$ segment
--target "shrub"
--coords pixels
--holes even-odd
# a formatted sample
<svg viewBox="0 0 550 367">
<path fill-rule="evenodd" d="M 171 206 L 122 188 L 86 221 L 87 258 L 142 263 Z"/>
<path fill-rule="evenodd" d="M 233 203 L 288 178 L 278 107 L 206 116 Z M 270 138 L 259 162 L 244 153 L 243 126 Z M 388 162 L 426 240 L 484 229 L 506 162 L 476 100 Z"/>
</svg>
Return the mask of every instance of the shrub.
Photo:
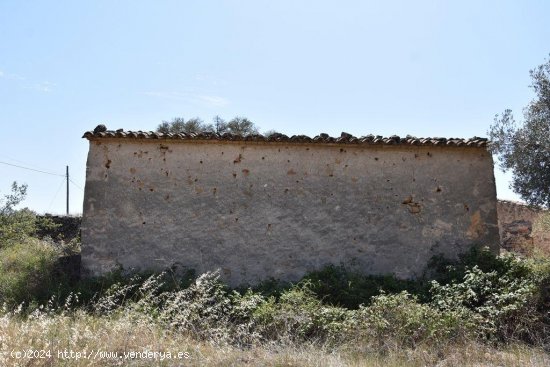
<svg viewBox="0 0 550 367">
<path fill-rule="evenodd" d="M 508 263 L 501 257 L 494 254 L 486 247 L 480 247 L 474 246 L 468 251 L 459 255 L 457 260 L 453 260 L 445 258 L 441 255 L 435 256 L 431 258 L 425 271 L 424 278 L 437 281 L 441 284 L 448 284 L 452 282 L 460 281 L 464 278 L 466 271 L 475 265 L 483 271 L 495 271 L 502 273 L 508 271 Z M 432 285 L 428 281 L 428 288 Z"/>
<path fill-rule="evenodd" d="M 250 289 L 255 292 L 261 294 L 266 297 L 275 296 L 273 297 L 279 298 L 283 292 L 291 288 L 292 288 L 293 284 L 289 282 L 280 280 L 272 277 L 267 279 L 266 279 L 257 284 L 252 286 L 248 285 L 242 286 L 237 287 L 236 289 L 239 293 L 244 294 Z"/>
<path fill-rule="evenodd" d="M 295 341 L 315 340 L 322 341 L 333 341 L 345 337 L 346 321 L 351 311 L 344 308 L 324 305 L 316 296 L 312 290 L 310 282 L 303 282 L 282 293 L 278 301 L 273 297 L 262 303 L 254 313 L 254 319 L 259 326 L 263 335 L 268 339 L 277 339 L 284 338 Z"/>
<path fill-rule="evenodd" d="M 343 265 L 329 265 L 319 270 L 308 273 L 304 278 L 311 285 L 310 289 L 325 303 L 350 309 L 357 309 L 362 304 L 367 305 L 371 302 L 372 298 L 384 293 L 395 294 L 405 291 L 414 295 L 422 302 L 430 302 L 432 296 L 430 292 L 431 280 L 437 280 L 439 284 L 447 284 L 461 281 L 469 268 L 475 265 L 485 271 L 497 271 L 498 274 L 502 274 L 510 270 L 506 259 L 494 255 L 486 248 L 473 247 L 470 251 L 460 255 L 457 260 L 450 260 L 440 256 L 434 256 L 430 261 L 423 275 L 415 279 L 399 279 L 392 275 L 367 275 L 351 270 Z M 515 271 L 515 276 L 524 276 L 530 271 L 525 267 L 521 268 L 517 267 Z"/>
<path fill-rule="evenodd" d="M 447 311 L 465 313 L 469 312 L 476 322 L 478 334 L 482 337 L 501 340 L 510 339 L 520 339 L 532 342 L 546 335 L 547 324 L 545 314 L 549 310 L 539 307 L 545 302 L 544 285 L 548 283 L 550 273 L 546 273 L 540 267 L 538 272 L 529 261 L 511 255 L 496 257 L 496 265 L 493 270 L 488 269 L 484 271 L 479 266 L 467 267 L 463 279 L 442 286 L 435 280 L 432 284 L 432 305 L 440 310 Z"/>
<path fill-rule="evenodd" d="M 383 351 L 402 348 L 414 348 L 421 344 L 434 345 L 462 339 L 470 335 L 475 325 L 471 320 L 462 313 L 451 310 L 440 310 L 418 302 L 417 298 L 405 292 L 391 295 L 383 293 L 373 298 L 372 304 L 366 307 L 362 305 L 350 321 L 354 325 L 356 336 L 360 339 L 366 339 L 376 350 Z"/>
<path fill-rule="evenodd" d="M 407 280 L 399 279 L 392 275 L 368 275 L 350 270 L 343 265 L 329 265 L 319 270 L 308 273 L 303 279 L 310 284 L 310 288 L 318 298 L 329 304 L 350 309 L 357 309 L 362 304 L 369 304 L 372 298 L 379 295 L 384 292 L 391 293 L 398 293 L 405 290 L 415 293 L 421 293 L 422 285 L 422 280 Z"/>
<path fill-rule="evenodd" d="M 13 182 L 10 195 L 5 195 L 3 199 L 0 199 L 0 247 L 5 247 L 23 241 L 36 234 L 38 228 L 50 228 L 55 226 L 52 221 L 46 218 L 38 218 L 34 212 L 26 208 L 18 210 L 14 208 L 26 197 L 27 185 L 19 185 L 15 182 Z"/>
<path fill-rule="evenodd" d="M 23 302 L 27 303 L 36 302 L 45 302 L 56 290 L 59 279 L 55 274 L 54 270 L 57 259 L 57 251 L 50 243 L 31 238 L 27 238 L 25 241 L 0 249 L 0 301 L 9 305 L 13 306 Z"/>
<path fill-rule="evenodd" d="M 130 277 L 120 269 L 104 277 L 83 280 L 74 287 L 63 281 L 54 271 L 57 253 L 50 243 L 29 239 L 24 242 L 0 249 L 0 298 L 12 307 L 21 302 L 47 302 L 53 293 L 58 296 L 47 308 L 90 313 L 92 317 L 98 316 L 163 327 L 169 333 L 182 334 L 217 344 L 230 344 L 247 347 L 270 341 L 294 344 L 315 343 L 326 345 L 343 345 L 350 341 L 370 350 L 385 351 L 397 348 L 440 347 L 452 342 L 460 342 L 471 336 L 493 341 L 519 339 L 532 343 L 545 343 L 548 334 L 550 297 L 550 259 L 519 259 L 513 255 L 497 257 L 485 251 L 474 250 L 453 263 L 439 258 L 432 274 L 437 280 L 429 283 L 426 278 L 404 281 L 388 276 L 381 277 L 364 275 L 333 266 L 308 274 L 299 284 L 282 286 L 279 282 L 266 283 L 262 292 L 249 289 L 231 290 L 220 279 L 219 272 L 206 273 L 193 280 L 193 272 L 166 272 L 159 274 L 134 274 Z"/>
<path fill-rule="evenodd" d="M 163 295 L 164 299 L 163 302 L 164 306 L 161 312 L 161 320 L 170 327 L 180 331 L 189 333 L 199 338 L 223 341 L 229 338 L 228 324 L 231 307 L 231 301 L 227 294 L 226 288 L 223 283 L 219 280 L 219 272 L 207 272 L 198 277 L 190 287 L 176 292 L 168 292 Z"/>
</svg>

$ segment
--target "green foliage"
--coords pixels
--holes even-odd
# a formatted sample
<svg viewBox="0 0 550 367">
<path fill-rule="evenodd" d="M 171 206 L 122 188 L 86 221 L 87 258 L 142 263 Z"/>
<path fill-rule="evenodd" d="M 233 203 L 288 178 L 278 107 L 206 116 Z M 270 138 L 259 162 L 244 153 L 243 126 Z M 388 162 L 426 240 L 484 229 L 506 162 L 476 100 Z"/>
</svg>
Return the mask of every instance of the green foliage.
<svg viewBox="0 0 550 367">
<path fill-rule="evenodd" d="M 17 305 L 23 302 L 27 304 L 45 302 L 50 296 L 56 292 L 61 277 L 55 273 L 55 267 L 58 255 L 57 250 L 49 243 L 35 239 L 28 238 L 23 241 L 0 249 L 0 303 L 5 303 L 12 306 Z"/>
<path fill-rule="evenodd" d="M 0 215 L 4 216 L 8 216 L 12 214 L 16 211 L 15 207 L 25 199 L 27 191 L 27 185 L 23 184 L 24 185 L 18 185 L 17 182 L 13 182 L 11 189 L 11 194 L 5 195 L 3 199 L 0 200 Z"/>
<path fill-rule="evenodd" d="M 26 208 L 17 210 L 16 206 L 20 204 L 25 198 L 27 193 L 27 185 L 19 185 L 14 181 L 11 188 L 11 194 L 5 195 L 3 199 L 0 199 L 0 248 L 19 243 L 26 240 L 30 237 L 36 234 L 37 230 L 41 228 L 45 228 L 54 226 L 53 222 L 45 218 L 38 218 L 34 212 Z"/>
<path fill-rule="evenodd" d="M 37 221 L 35 213 L 26 208 L 19 210 L 7 215 L 0 215 L 0 245 L 3 247 L 23 241 L 35 233 Z"/>
<path fill-rule="evenodd" d="M 371 300 L 371 298 L 379 295 L 383 292 L 392 293 L 396 293 L 407 290 L 417 293 L 421 293 L 422 282 L 418 280 L 406 280 L 398 279 L 391 275 L 380 276 L 363 274 L 349 270 L 344 266 L 329 265 L 320 270 L 308 273 L 304 279 L 308 281 L 311 285 L 311 289 L 317 297 L 332 305 L 354 309 L 358 308 L 362 304 L 368 304 Z"/>
<path fill-rule="evenodd" d="M 26 196 L 27 190 L 27 185 L 19 185 L 14 181 L 11 188 L 11 194 L 5 195 L 3 200 L 0 200 L 0 246 L 4 247 L 5 246 L 23 240 L 32 234 L 33 234 L 36 228 L 36 219 L 34 213 L 28 209 L 16 210 L 15 208 L 19 203 L 23 201 Z"/>
<path fill-rule="evenodd" d="M 317 271 L 310 272 L 303 278 L 311 284 L 310 289 L 324 302 L 333 305 L 356 310 L 361 305 L 369 304 L 373 298 L 383 293 L 395 294 L 405 291 L 416 296 L 423 302 L 429 302 L 431 298 L 431 280 L 437 280 L 441 285 L 462 280 L 468 269 L 475 265 L 486 271 L 496 270 L 500 274 L 508 270 L 508 265 L 504 259 L 496 256 L 486 248 L 473 247 L 470 251 L 460 255 L 457 260 L 449 260 L 441 256 L 436 256 L 431 259 L 424 275 L 416 279 L 399 279 L 392 275 L 369 275 L 360 273 L 347 268 L 343 265 L 329 265 Z M 272 281 L 254 289 L 264 292 L 269 292 L 285 286 Z M 269 290 L 269 286 L 275 287 Z"/>
<path fill-rule="evenodd" d="M 432 296 L 431 304 L 441 310 L 469 315 L 477 327 L 477 331 L 482 337 L 495 338 L 503 340 L 515 338 L 532 341 L 549 326 L 547 322 L 548 281 L 550 277 L 549 266 L 534 265 L 531 261 L 509 255 L 497 258 L 497 266 L 483 270 L 480 266 L 466 267 L 463 279 L 455 280 L 445 285 L 433 281 L 431 290 Z"/>
<path fill-rule="evenodd" d="M 472 247 L 469 251 L 459 255 L 458 260 L 450 260 L 440 256 L 433 257 L 429 262 L 427 268 L 427 272 L 424 276 L 429 289 L 431 285 L 430 280 L 435 280 L 442 284 L 448 284 L 452 282 L 458 282 L 463 280 L 468 270 L 475 266 L 485 272 L 496 271 L 499 275 L 507 273 L 510 269 L 510 262 L 508 257 L 504 256 L 497 256 L 490 251 L 487 247 Z M 526 276 L 530 269 L 526 266 L 518 267 L 513 268 L 517 272 L 516 276 Z"/>
<path fill-rule="evenodd" d="M 187 120 L 187 122 L 184 118 L 176 117 L 171 122 L 163 121 L 157 128 L 157 132 L 166 133 L 195 133 L 208 132 L 221 134 L 226 133 L 245 136 L 258 133 L 258 129 L 256 125 L 246 117 L 237 116 L 228 122 L 227 122 L 218 116 L 213 117 L 213 124 L 207 124 L 197 117 Z"/>
<path fill-rule="evenodd" d="M 351 321 L 360 339 L 369 338 L 377 350 L 382 351 L 405 347 L 414 348 L 421 344 L 432 344 L 443 343 L 467 337 L 475 327 L 474 323 L 463 317 L 461 313 L 450 310 L 440 310 L 418 302 L 417 298 L 405 292 L 394 294 L 387 294 L 383 293 L 373 298 L 371 305 L 367 306 L 361 306 Z"/>
<path fill-rule="evenodd" d="M 511 256 L 495 256 L 485 249 L 474 249 L 453 262 L 438 257 L 432 261 L 431 282 L 426 278 L 404 281 L 389 276 L 374 277 L 350 271 L 343 266 L 331 266 L 309 274 L 294 286 L 272 280 L 255 289 L 230 290 L 220 279 L 219 272 L 207 273 L 195 278 L 193 272 L 169 271 L 158 274 L 126 274 L 120 269 L 104 277 L 87 279 L 71 285 L 54 270 L 58 253 L 46 242 L 33 240 L 0 249 L 0 298 L 12 308 L 20 302 L 34 305 L 48 303 L 47 309 L 58 309 L 64 314 L 72 310 L 160 326 L 171 333 L 177 333 L 219 344 L 229 344 L 246 347 L 268 342 L 301 343 L 320 343 L 324 345 L 339 345 L 356 342 L 373 351 L 383 352 L 403 348 L 441 348 L 450 343 L 459 343 L 472 338 L 481 342 L 520 340 L 539 345 L 549 344 L 550 260 L 545 258 L 527 259 Z"/>
<path fill-rule="evenodd" d="M 272 297 L 279 298 L 283 292 L 291 288 L 292 287 L 292 283 L 279 280 L 271 277 L 251 287 L 249 286 L 245 286 L 237 287 L 236 290 L 241 293 L 247 292 L 250 289 L 267 297 Z"/>
<path fill-rule="evenodd" d="M 213 132 L 213 128 L 212 125 L 206 125 L 199 117 L 192 118 L 186 121 L 184 118 L 176 117 L 171 122 L 163 121 L 157 128 L 157 132 L 168 133 L 190 133 L 209 132 Z"/>
<path fill-rule="evenodd" d="M 488 248 L 474 247 L 469 251 L 459 256 L 457 260 L 450 260 L 440 256 L 434 256 L 429 262 L 425 274 L 417 279 L 399 279 L 391 275 L 366 275 L 350 269 L 343 265 L 328 265 L 321 269 L 307 273 L 301 282 L 306 282 L 310 291 L 325 304 L 352 309 L 357 309 L 362 305 L 369 305 L 373 298 L 383 293 L 390 294 L 395 294 L 405 291 L 415 296 L 422 302 L 430 302 L 432 298 L 431 288 L 433 279 L 442 285 L 453 283 L 462 282 L 469 270 L 475 266 L 485 272 L 495 271 L 498 276 L 509 275 L 520 278 L 526 277 L 533 272 L 536 266 L 528 261 L 515 266 L 511 270 L 510 259 L 505 256 L 495 256 Z M 273 296 L 277 299 L 286 291 L 292 288 L 292 284 L 274 279 L 268 279 L 252 288 L 256 292 L 268 297 Z M 247 291 L 241 287 L 240 292 Z"/>
<path fill-rule="evenodd" d="M 236 116 L 231 120 L 227 124 L 227 132 L 232 134 L 241 135 L 246 136 L 244 135 L 258 134 L 258 129 L 252 121 L 245 117 Z"/>
<path fill-rule="evenodd" d="M 524 110 L 524 122 L 522 126 L 518 126 L 515 121 L 511 110 L 507 109 L 502 115 L 496 115 L 494 121 L 489 130 L 489 135 L 493 142 L 492 149 L 494 153 L 499 155 L 501 169 L 506 170 L 512 170 L 513 174 L 512 189 L 530 204 L 550 207 L 550 59 L 545 63 L 530 71 L 532 82 L 531 86 L 535 92 L 536 96 Z"/>
<path fill-rule="evenodd" d="M 271 297 L 261 304 L 254 313 L 254 319 L 265 338 L 270 339 L 277 339 L 283 337 L 296 341 L 315 340 L 334 340 L 345 337 L 346 321 L 351 311 L 343 308 L 324 305 L 315 295 L 308 282 L 303 282 L 283 292 L 278 300 Z"/>
</svg>

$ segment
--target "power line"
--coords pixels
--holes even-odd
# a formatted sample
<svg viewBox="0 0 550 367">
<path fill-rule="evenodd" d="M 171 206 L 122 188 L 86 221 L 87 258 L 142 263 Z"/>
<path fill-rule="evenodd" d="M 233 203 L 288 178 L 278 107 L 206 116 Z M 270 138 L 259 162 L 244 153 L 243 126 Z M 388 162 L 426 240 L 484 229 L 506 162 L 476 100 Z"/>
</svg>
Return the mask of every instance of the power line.
<svg viewBox="0 0 550 367">
<path fill-rule="evenodd" d="M 66 174 L 60 174 L 23 166 L 1 161 L 0 160 L 0 164 L 4 164 L 10 166 L 23 169 L 45 174 L 51 175 L 59 177 L 63 177 L 64 181 L 66 181 L 66 191 L 67 189 L 66 195 L 67 195 L 66 199 L 66 203 L 67 207 L 66 210 L 66 214 L 69 215 L 69 183 L 71 183 L 82 191 L 84 191 L 84 189 L 70 178 L 69 173 L 69 166 L 66 167 Z M 62 185 L 61 183 L 53 198 L 48 207 L 48 211 L 49 210 L 54 201 Z"/>
<path fill-rule="evenodd" d="M 0 159 L 7 159 L 10 161 L 11 161 L 24 165 L 24 166 L 40 170 L 47 170 L 42 167 L 38 166 L 28 162 L 22 161 L 6 155 L 2 153 L 1 155 L 0 153 Z"/>
<path fill-rule="evenodd" d="M 48 207 L 47 211 L 49 211 L 59 192 L 62 187 L 65 180 L 63 179 L 62 179 L 60 184 L 57 190 Z"/>
<path fill-rule="evenodd" d="M 5 162 L 0 161 L 0 164 L 3 164 L 19 168 L 37 172 L 47 174 L 57 176 L 64 177 L 67 175 L 61 174 L 60 174 L 44 171 L 31 168 L 17 165 Z"/>
<path fill-rule="evenodd" d="M 83 191 L 84 191 L 82 187 L 77 184 L 70 178 L 69 177 L 69 181 L 78 188 Z"/>
</svg>

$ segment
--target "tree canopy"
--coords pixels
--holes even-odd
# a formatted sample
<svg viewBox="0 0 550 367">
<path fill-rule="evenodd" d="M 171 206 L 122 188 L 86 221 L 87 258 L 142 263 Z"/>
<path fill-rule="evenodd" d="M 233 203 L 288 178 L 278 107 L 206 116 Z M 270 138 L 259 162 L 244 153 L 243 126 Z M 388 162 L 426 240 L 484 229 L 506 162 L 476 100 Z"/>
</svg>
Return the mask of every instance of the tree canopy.
<svg viewBox="0 0 550 367">
<path fill-rule="evenodd" d="M 257 134 L 259 131 L 256 125 L 246 117 L 237 116 L 227 122 L 219 116 L 214 116 L 212 124 L 207 124 L 201 119 L 197 117 L 186 120 L 180 117 L 176 117 L 170 121 L 163 121 L 157 128 L 157 132 L 168 133 L 189 133 L 212 132 L 221 134 L 224 133 L 228 133 L 245 136 L 246 135 Z"/>
<path fill-rule="evenodd" d="M 517 193 L 527 202 L 532 205 L 550 207 L 550 59 L 547 62 L 530 71 L 532 82 L 531 87 L 534 91 L 536 96 L 523 110 L 523 124 L 517 124 L 510 109 L 505 110 L 502 114 L 497 114 L 489 131 L 489 135 L 492 141 L 492 151 L 497 155 L 502 171 L 512 170 L 513 176 L 511 187 Z"/>
</svg>

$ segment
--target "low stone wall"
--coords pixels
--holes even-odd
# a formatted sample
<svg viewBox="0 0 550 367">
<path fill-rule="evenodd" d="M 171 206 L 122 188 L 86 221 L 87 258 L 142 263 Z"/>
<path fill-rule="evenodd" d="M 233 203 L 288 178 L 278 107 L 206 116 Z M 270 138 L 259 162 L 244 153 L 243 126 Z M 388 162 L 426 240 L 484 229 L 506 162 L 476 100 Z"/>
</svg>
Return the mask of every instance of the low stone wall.
<svg viewBox="0 0 550 367">
<path fill-rule="evenodd" d="M 57 225 L 56 228 L 46 229 L 40 229 L 37 234 L 39 238 L 49 237 L 56 241 L 63 241 L 67 243 L 76 238 L 79 238 L 80 234 L 80 229 L 82 217 L 78 216 L 64 216 L 52 215 L 47 214 L 38 217 L 51 220 L 53 223 Z"/>
<path fill-rule="evenodd" d="M 37 231 L 37 236 L 40 238 L 50 238 L 59 245 L 61 242 L 68 243 L 80 237 L 81 216 L 63 216 L 46 214 L 38 216 L 41 219 L 48 219 L 56 225 L 55 228 L 42 228 Z M 64 255 L 60 256 L 57 261 L 55 267 L 55 271 L 56 275 L 61 275 L 66 277 L 71 282 L 76 282 L 80 279 L 81 269 L 81 256 L 79 252 L 72 252 L 64 251 Z"/>
<path fill-rule="evenodd" d="M 550 254 L 550 231 L 545 227 L 543 222 L 550 214 L 548 211 L 540 210 L 521 203 L 499 200 L 497 206 L 499 229 L 501 240 L 501 248 L 506 250 L 515 252 L 526 255 L 532 254 L 536 250 Z"/>
</svg>

